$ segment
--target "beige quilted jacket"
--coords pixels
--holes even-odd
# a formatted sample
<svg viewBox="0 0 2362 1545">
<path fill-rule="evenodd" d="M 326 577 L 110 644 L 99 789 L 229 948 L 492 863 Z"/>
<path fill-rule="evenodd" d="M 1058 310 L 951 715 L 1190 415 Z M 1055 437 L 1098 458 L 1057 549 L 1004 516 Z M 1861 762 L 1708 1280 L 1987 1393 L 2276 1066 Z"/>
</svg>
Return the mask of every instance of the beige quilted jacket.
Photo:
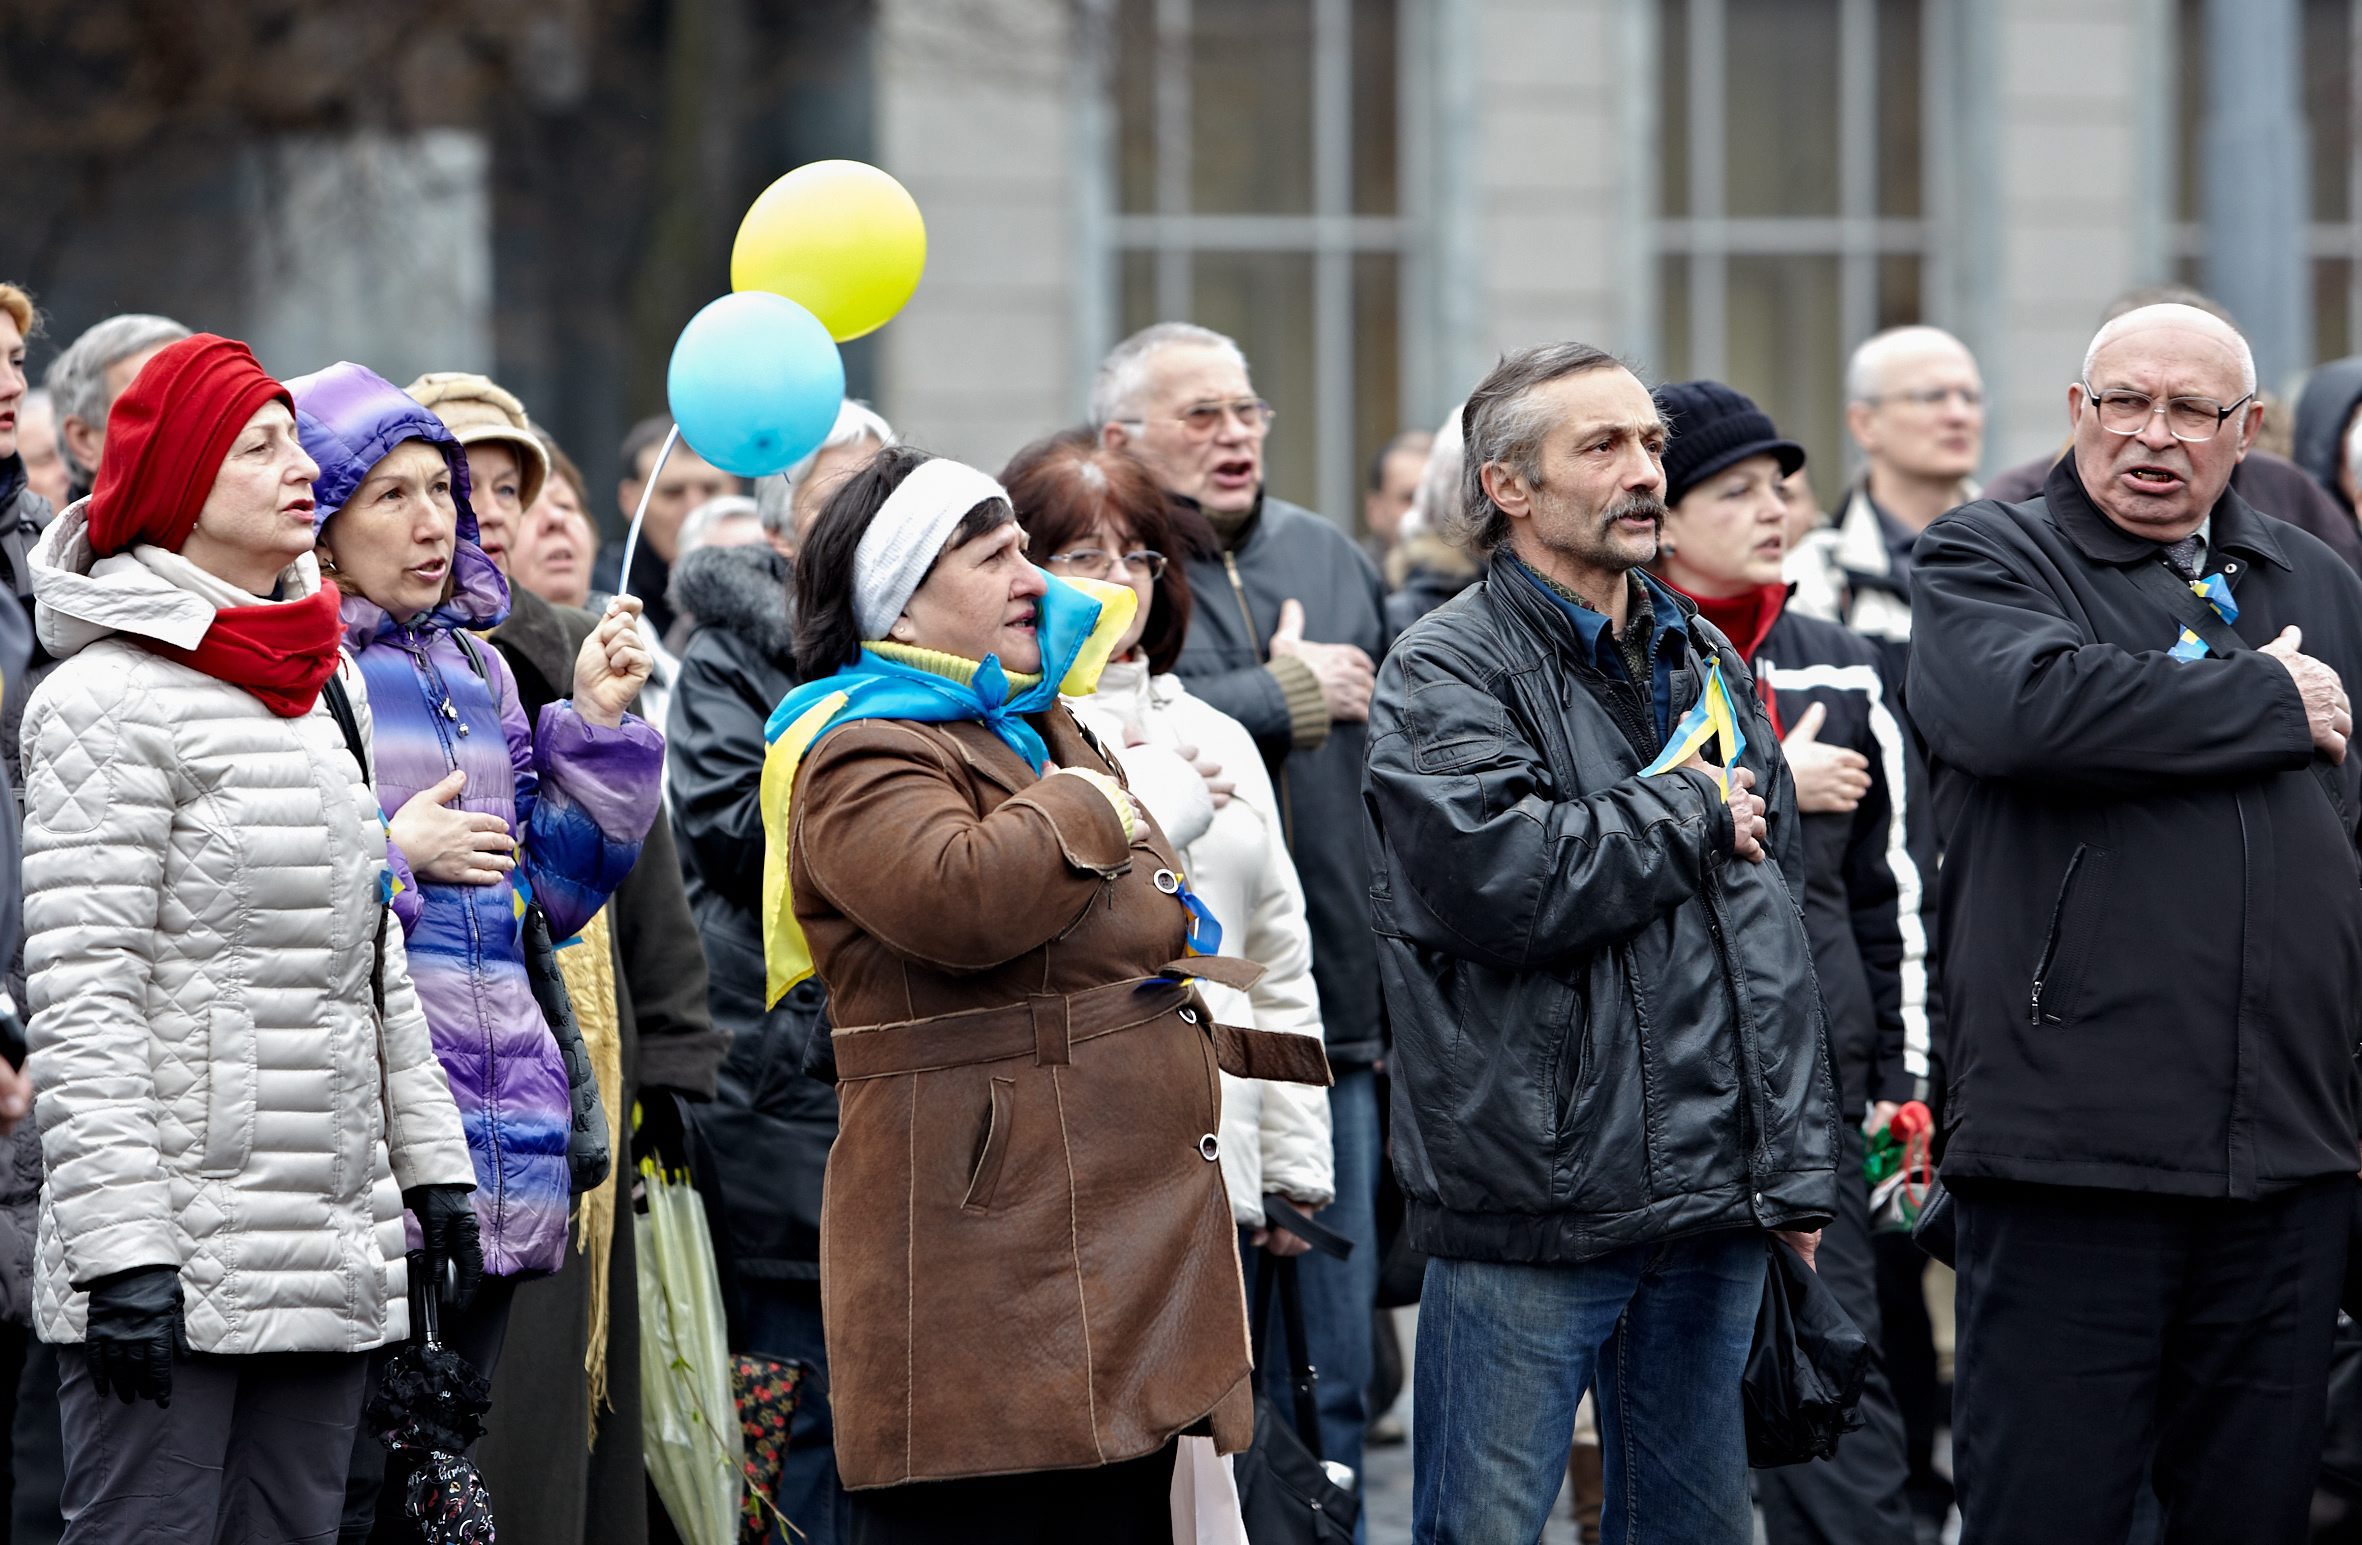
<svg viewBox="0 0 2362 1545">
<path fill-rule="evenodd" d="M 62 663 L 33 694 L 24 717 L 26 960 L 33 1014 L 29 1035 L 45 1166 L 36 1263 L 37 1328 L 45 1341 L 81 1341 L 87 1300 L 73 1285 L 136 1266 L 179 1267 L 192 1349 L 215 1354 L 365 1350 L 407 1334 L 401 1188 L 474 1179 L 462 1129 L 410 983 L 399 927 L 386 930 L 384 1023 L 375 1011 L 370 973 L 387 843 L 376 805 L 324 700 L 302 719 L 281 719 L 244 691 L 139 647 L 125 633 L 192 646 L 235 591 L 173 555 L 148 548 L 93 563 L 79 506 L 53 522 L 32 555 L 38 633 Z M 309 555 L 285 573 L 286 594 L 309 594 L 320 581 Z M 341 673 L 367 733 L 368 710 L 359 671 Z"/>
</svg>

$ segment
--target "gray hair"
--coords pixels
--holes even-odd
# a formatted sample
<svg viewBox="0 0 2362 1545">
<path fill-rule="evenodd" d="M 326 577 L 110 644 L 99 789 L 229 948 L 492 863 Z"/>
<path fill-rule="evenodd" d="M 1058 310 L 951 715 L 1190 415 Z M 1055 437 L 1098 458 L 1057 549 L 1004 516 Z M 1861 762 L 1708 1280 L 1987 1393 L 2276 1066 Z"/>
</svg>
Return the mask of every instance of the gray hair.
<svg viewBox="0 0 2362 1545">
<path fill-rule="evenodd" d="M 51 395 L 60 427 L 59 451 L 74 481 L 87 482 L 94 474 L 74 457 L 62 432 L 62 423 L 69 417 L 102 430 L 111 405 L 105 374 L 112 366 L 137 353 L 189 337 L 192 330 L 173 319 L 153 314 L 132 313 L 113 316 L 88 328 L 49 364 L 42 382 Z"/>
<path fill-rule="evenodd" d="M 1124 419 L 1134 412 L 1154 356 L 1171 347 L 1182 346 L 1208 347 L 1227 353 L 1243 372 L 1250 372 L 1246 356 L 1234 339 L 1201 325 L 1176 320 L 1152 324 L 1118 343 L 1103 359 L 1092 385 L 1089 417 L 1094 430 Z"/>
<path fill-rule="evenodd" d="M 1459 524 L 1453 513 L 1460 500 L 1465 458 L 1463 415 L 1465 404 L 1455 405 L 1431 439 L 1427 463 L 1414 493 L 1412 505 L 1403 522 L 1402 535 L 1407 536 L 1421 530 L 1439 530 Z"/>
<path fill-rule="evenodd" d="M 744 495 L 730 494 L 714 497 L 697 506 L 684 518 L 677 537 L 675 561 L 708 544 L 716 527 L 730 520 L 757 517 L 756 500 Z"/>
<path fill-rule="evenodd" d="M 2145 321 L 2171 320 L 2227 335 L 2234 345 L 2240 367 L 2242 396 L 2252 396 L 2257 388 L 2257 374 L 2252 351 L 2246 339 L 2225 315 L 2181 302 L 2167 302 L 2130 309 L 2104 322 L 2094 334 L 2084 356 L 2080 380 L 2088 385 L 2099 351 L 2120 334 Z"/>
<path fill-rule="evenodd" d="M 1565 342 L 1532 347 L 1504 355 L 1468 398 L 1462 411 L 1465 457 L 1458 519 L 1444 524 L 1441 534 L 1472 553 L 1492 552 L 1507 540 L 1510 519 L 1483 488 L 1482 473 L 1487 465 L 1500 465 L 1541 487 L 1541 446 L 1554 422 L 1550 406 L 1537 395 L 1537 388 L 1564 377 L 1607 368 L 1631 368 L 1616 356 L 1587 343 Z"/>
<path fill-rule="evenodd" d="M 793 508 L 795 497 L 823 454 L 843 449 L 865 438 L 875 439 L 881 448 L 899 443 L 888 421 L 863 401 L 846 398 L 832 427 L 822 444 L 784 472 L 756 479 L 753 492 L 763 527 L 768 535 L 785 540 L 793 537 Z"/>
<path fill-rule="evenodd" d="M 1947 343 L 1969 355 L 1965 344 L 1945 330 L 1930 325 L 1914 324 L 1886 329 L 1875 334 L 1856 347 L 1848 362 L 1843 382 L 1847 403 L 1874 403 L 1882 394 L 1886 373 L 1895 357 L 1937 342 Z"/>
</svg>

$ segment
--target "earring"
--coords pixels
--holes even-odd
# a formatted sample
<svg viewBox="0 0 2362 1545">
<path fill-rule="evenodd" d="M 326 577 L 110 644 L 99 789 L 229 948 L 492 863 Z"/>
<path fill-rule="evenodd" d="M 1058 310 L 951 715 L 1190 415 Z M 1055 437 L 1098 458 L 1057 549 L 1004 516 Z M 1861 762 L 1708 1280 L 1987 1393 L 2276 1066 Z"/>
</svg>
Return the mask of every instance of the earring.
<svg viewBox="0 0 2362 1545">
<path fill-rule="evenodd" d="M 340 572 L 332 555 L 322 554 L 320 558 L 320 567 L 325 574 L 334 575 Z"/>
<path fill-rule="evenodd" d="M 899 641 L 908 642 L 913 633 L 913 629 L 906 619 L 898 619 L 889 629 L 890 636 Z"/>
</svg>

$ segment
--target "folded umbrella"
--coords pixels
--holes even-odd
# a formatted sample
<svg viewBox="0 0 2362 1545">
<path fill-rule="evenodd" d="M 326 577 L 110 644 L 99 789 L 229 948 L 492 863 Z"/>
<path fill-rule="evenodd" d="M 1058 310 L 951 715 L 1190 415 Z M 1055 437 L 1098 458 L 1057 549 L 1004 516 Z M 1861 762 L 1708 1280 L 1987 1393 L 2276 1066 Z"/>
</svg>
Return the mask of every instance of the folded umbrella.
<svg viewBox="0 0 2362 1545">
<path fill-rule="evenodd" d="M 637 1268 L 641 1315 L 642 1431 L 646 1469 L 684 1545 L 735 1545 L 740 1533 L 744 1452 L 716 1264 L 703 1207 L 685 1172 L 643 1158 L 634 1204 L 641 1212 Z"/>
<path fill-rule="evenodd" d="M 423 1336 L 391 1357 L 365 1413 L 371 1428 L 392 1453 L 407 1457 L 410 1466 L 403 1511 L 417 1525 L 422 1545 L 494 1545 L 496 1537 L 489 1489 L 465 1451 L 484 1431 L 481 1418 L 491 1405 L 489 1381 L 462 1357 L 442 1345 L 439 1338 L 440 1301 L 448 1284 L 427 1283 L 417 1295 Z M 413 1255 L 412 1281 L 420 1280 L 422 1257 Z M 453 1275 L 452 1263 L 445 1262 L 447 1278 Z"/>
</svg>

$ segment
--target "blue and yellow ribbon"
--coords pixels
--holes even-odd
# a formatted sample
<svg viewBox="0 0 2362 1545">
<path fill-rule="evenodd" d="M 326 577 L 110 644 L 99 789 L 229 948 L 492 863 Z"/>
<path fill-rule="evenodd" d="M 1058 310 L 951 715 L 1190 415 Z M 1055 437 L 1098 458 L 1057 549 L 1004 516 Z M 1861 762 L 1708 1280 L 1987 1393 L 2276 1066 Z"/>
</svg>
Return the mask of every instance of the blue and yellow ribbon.
<svg viewBox="0 0 2362 1545">
<path fill-rule="evenodd" d="M 1051 709 L 1061 694 L 1089 696 L 1138 606 L 1131 587 L 1043 574 L 1048 585 L 1039 606 L 1036 626 L 1045 670 L 1040 676 L 1007 674 L 996 657 L 987 657 L 965 682 L 916 664 L 866 644 L 858 661 L 791 691 L 770 717 L 759 795 L 765 830 L 763 913 L 767 973 L 766 1004 L 774 1004 L 814 970 L 808 944 L 794 913 L 789 859 L 794 785 L 803 758 L 826 732 L 844 723 L 880 717 L 932 723 L 980 721 L 1037 771 L 1049 755 L 1040 737 L 1023 716 Z"/>
<path fill-rule="evenodd" d="M 2218 573 L 2190 583 L 2191 590 L 2208 603 L 2226 624 L 2234 623 L 2239 613 L 2239 608 L 2223 575 Z M 2209 648 L 2198 634 L 2185 627 L 2180 630 L 2178 639 L 2168 652 L 2170 659 L 2186 662 L 2204 659 Z"/>
<path fill-rule="evenodd" d="M 1714 769 L 1718 787 L 1728 799 L 1727 769 L 1737 764 L 1747 744 L 1717 658 L 1709 665 L 1703 691 L 1672 732 L 1663 751 L 1641 771 L 1641 777 L 1668 773 L 1702 752 L 1709 741 L 1719 741 L 1722 752 L 1721 765 Z"/>
</svg>

